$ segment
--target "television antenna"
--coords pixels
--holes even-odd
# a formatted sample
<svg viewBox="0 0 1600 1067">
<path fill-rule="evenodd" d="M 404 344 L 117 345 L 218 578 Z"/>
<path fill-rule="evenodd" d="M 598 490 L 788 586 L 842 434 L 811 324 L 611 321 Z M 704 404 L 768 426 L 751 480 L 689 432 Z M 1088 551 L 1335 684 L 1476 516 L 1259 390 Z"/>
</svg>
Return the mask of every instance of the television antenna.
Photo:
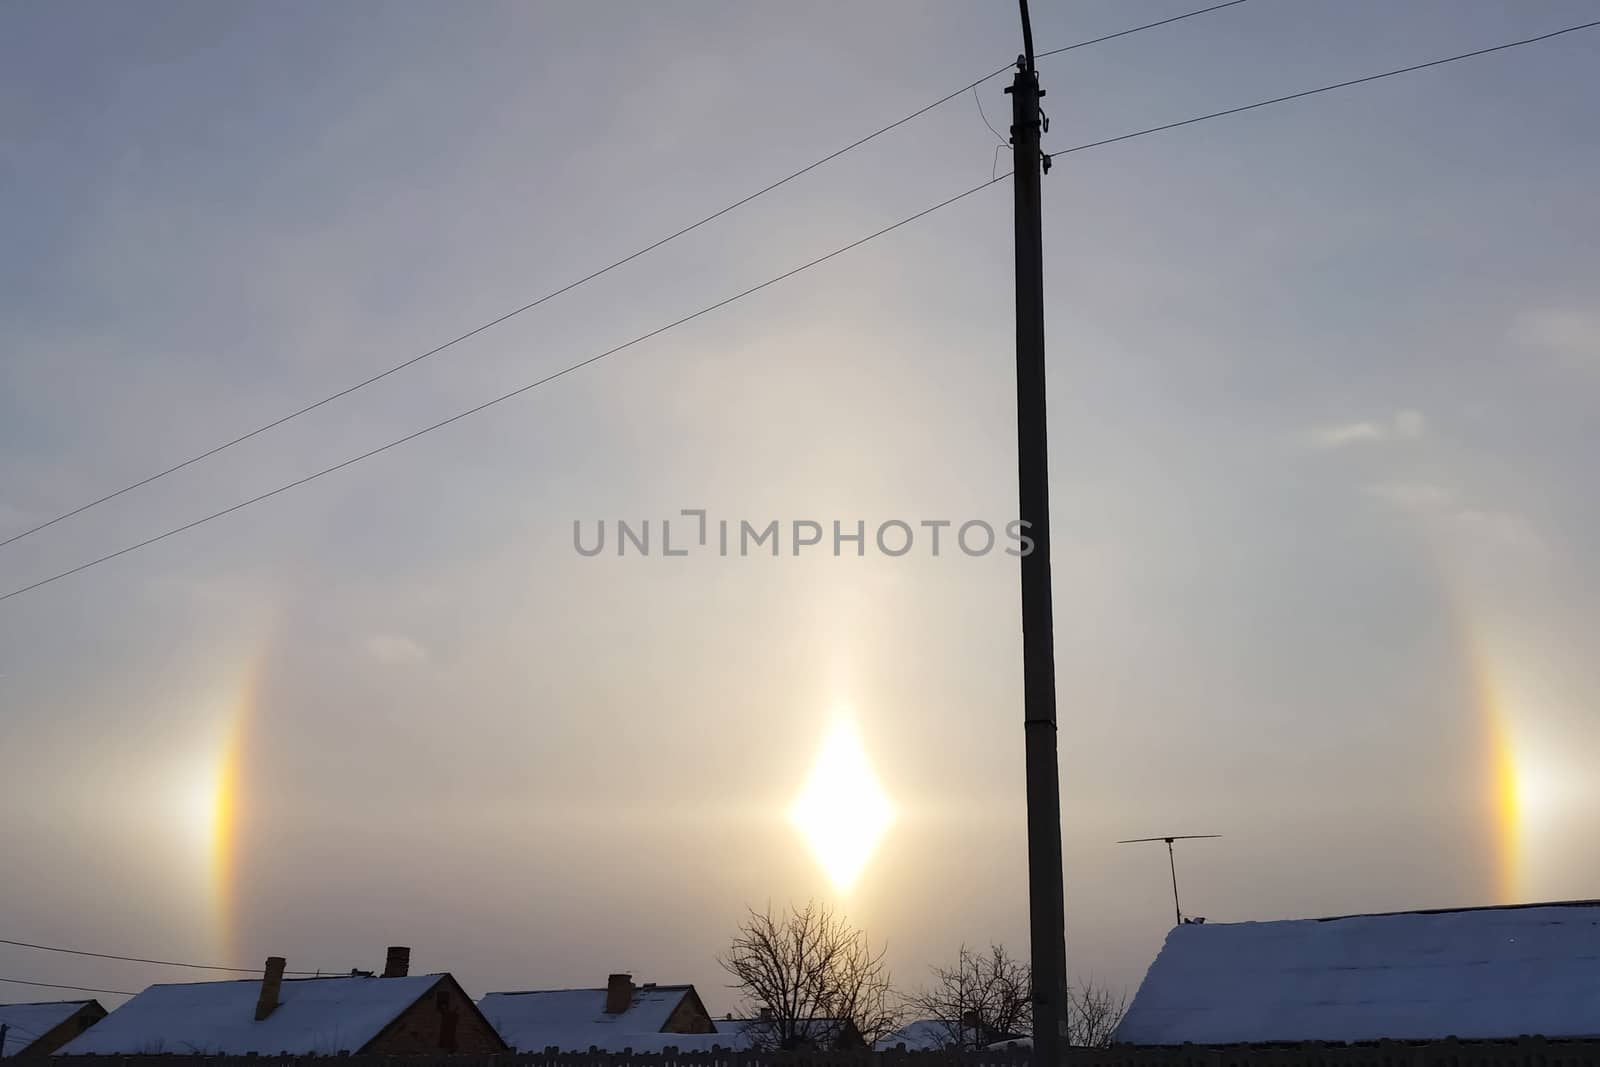
<svg viewBox="0 0 1600 1067">
<path fill-rule="evenodd" d="M 1171 874 L 1174 899 L 1175 918 L 1178 925 L 1185 923 L 1179 902 L 1178 888 L 1176 879 L 1173 843 L 1177 840 L 1211 839 L 1220 838 L 1221 834 L 1203 834 L 1201 835 L 1174 835 L 1121 840 L 1118 844 L 1165 842 L 1169 855 L 1169 867 Z"/>
</svg>

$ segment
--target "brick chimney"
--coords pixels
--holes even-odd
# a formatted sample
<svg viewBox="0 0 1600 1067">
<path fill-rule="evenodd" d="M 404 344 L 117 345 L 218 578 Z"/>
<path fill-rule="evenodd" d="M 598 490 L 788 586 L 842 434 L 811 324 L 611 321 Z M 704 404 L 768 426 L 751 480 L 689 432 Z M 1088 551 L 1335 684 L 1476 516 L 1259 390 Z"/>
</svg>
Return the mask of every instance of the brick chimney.
<svg viewBox="0 0 1600 1067">
<path fill-rule="evenodd" d="M 254 1017 L 256 1021 L 265 1020 L 280 1005 L 280 991 L 286 965 L 286 961 L 284 957 L 273 956 L 266 959 L 262 982 Z"/>
<path fill-rule="evenodd" d="M 604 1011 L 608 1014 L 620 1014 L 628 1010 L 632 1000 L 634 990 L 631 973 L 609 974 Z"/>
<path fill-rule="evenodd" d="M 385 968 L 382 974 L 382 978 L 391 978 L 406 977 L 409 971 L 410 947 L 392 946 L 387 949 Z"/>
</svg>

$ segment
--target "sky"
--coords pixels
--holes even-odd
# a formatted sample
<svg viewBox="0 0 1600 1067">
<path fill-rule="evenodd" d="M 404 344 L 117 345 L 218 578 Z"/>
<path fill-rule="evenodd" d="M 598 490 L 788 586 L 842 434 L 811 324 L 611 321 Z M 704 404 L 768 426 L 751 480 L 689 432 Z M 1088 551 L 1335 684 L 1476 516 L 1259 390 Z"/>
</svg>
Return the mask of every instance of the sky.
<svg viewBox="0 0 1600 1067">
<path fill-rule="evenodd" d="M 470 991 L 601 985 L 609 972 L 698 985 L 714 1013 L 739 1007 L 716 962 L 745 909 L 826 900 L 868 931 L 908 990 L 967 944 L 1027 945 L 1017 560 L 1001 551 L 1016 502 L 1010 182 L 1001 182 L 862 247 L 427 436 L 159 543 L 0 602 L 0 836 L 8 939 L 249 968 L 278 953 L 295 969 L 381 968 L 384 945 L 411 945 L 414 970 L 452 970 Z M 1178 853 L 1185 912 L 1230 921 L 1596 896 L 1596 752 L 1600 399 L 1600 213 L 1593 195 L 1599 30 L 1060 157 L 1043 185 L 1056 655 L 1069 978 L 1132 991 L 1173 921 L 1165 855 L 1119 838 L 1212 832 Z M 1006 63 L 1020 50 L 1015 13 L 1003 4 L 850 4 L 98 5 L 13 3 L 0 49 L 0 536 L 1 540 L 414 356 L 662 238 Z M 0 550 L 0 591 L 15 589 L 311 473 L 656 329 L 1005 172 L 1009 100 L 998 78 L 666 246 L 347 398 Z M 1039 62 L 1052 150 L 1556 29 L 1594 17 L 1583 0 L 1257 0 Z M 882 826 L 852 885 L 832 880 L 790 815 L 836 737 L 879 789 L 837 835 Z M 195 974 L 0 946 L 0 976 L 123 990 Z M 1204 6 L 1162 0 L 1037 4 L 1040 51 Z M 685 544 L 687 510 L 785 530 L 780 555 L 662 554 L 661 521 Z M 1003 532 L 991 553 L 952 551 L 951 531 L 974 519 Z M 617 520 L 653 525 L 652 553 L 615 553 Z M 914 550 L 892 557 L 871 539 L 891 519 L 913 529 Z M 864 554 L 831 552 L 832 522 L 868 531 Z M 794 521 L 818 522 L 824 545 L 791 552 Z M 614 539 L 594 557 L 575 550 L 603 521 Z M 954 522 L 935 557 L 923 521 Z"/>
</svg>

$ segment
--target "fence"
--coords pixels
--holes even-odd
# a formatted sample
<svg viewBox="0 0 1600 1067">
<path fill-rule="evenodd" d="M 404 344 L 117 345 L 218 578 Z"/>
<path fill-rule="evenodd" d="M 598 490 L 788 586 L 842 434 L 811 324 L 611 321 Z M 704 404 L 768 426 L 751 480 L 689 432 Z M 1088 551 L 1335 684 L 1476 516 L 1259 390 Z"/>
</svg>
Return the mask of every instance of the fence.
<svg viewBox="0 0 1600 1067">
<path fill-rule="evenodd" d="M 194 1055 L 77 1056 L 55 1060 L 59 1067 L 1030 1067 L 1030 1050 L 1019 1048 L 974 1052 L 828 1052 L 684 1051 L 668 1048 L 660 1052 L 515 1053 L 492 1055 L 342 1056 L 255 1056 L 233 1057 Z M 1214 1048 L 1199 1046 L 1154 1047 L 1116 1046 L 1106 1049 L 1073 1049 L 1063 1054 L 1061 1067 L 1600 1067 L 1600 1039 L 1552 1040 L 1531 1037 L 1510 1041 L 1381 1042 L 1357 1045 L 1301 1044 L 1277 1047 L 1237 1046 Z"/>
</svg>

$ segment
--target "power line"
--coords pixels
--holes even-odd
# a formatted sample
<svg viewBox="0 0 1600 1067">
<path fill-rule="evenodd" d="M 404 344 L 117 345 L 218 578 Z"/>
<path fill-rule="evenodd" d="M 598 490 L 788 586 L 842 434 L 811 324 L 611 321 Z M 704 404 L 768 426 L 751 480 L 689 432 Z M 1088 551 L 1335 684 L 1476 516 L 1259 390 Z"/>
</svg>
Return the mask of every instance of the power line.
<svg viewBox="0 0 1600 1067">
<path fill-rule="evenodd" d="M 1 602 L 156 543 L 335 472 L 545 384 L 779 282 L 954 203 L 1010 176 L 1009 171 L 798 267 L 554 373 L 354 457 L 170 530 L 0 595 Z M 1049 155 L 1070 154 L 1245 111 L 1350 86 L 1549 39 L 1567 33 L 1600 26 L 1600 20 L 1525 39 L 1276 98 L 1058 150 Z"/>
<path fill-rule="evenodd" d="M 535 381 L 455 414 L 404 436 L 268 491 L 126 547 L 0 595 L 3 601 L 156 543 L 350 466 L 532 390 L 776 284 L 983 190 L 1010 176 L 1009 172 L 977 185 L 808 262 L 599 353 L 563 368 Z"/>
<path fill-rule="evenodd" d="M 985 125 L 995 137 L 1002 147 L 1009 147 L 1007 140 L 1003 137 L 989 120 L 982 106 L 981 99 L 978 94 L 976 86 L 973 86 L 972 92 L 980 117 Z"/>
<path fill-rule="evenodd" d="M 1196 16 L 1242 4 L 1247 0 L 1229 0 L 1217 4 L 1154 22 L 1036 54 L 1035 60 L 1119 38 L 1133 33 L 1166 25 Z"/>
<path fill-rule="evenodd" d="M 0 944 L 30 949 L 87 957 L 183 968 L 250 974 L 261 974 L 261 968 L 248 968 L 180 962 L 95 952 L 0 938 Z M 321 974 L 316 971 L 285 971 L 284 974 L 305 975 Z"/>
<path fill-rule="evenodd" d="M 603 267 L 459 335 L 442 344 L 170 466 L 0 541 L 1 548 L 179 471 L 309 413 L 416 364 L 602 276 L 749 203 L 911 121 L 1010 69 L 1009 63 L 742 198 L 702 218 Z M 1245 0 L 1230 1 L 1077 43 L 1043 54 L 1052 55 L 1118 38 L 1245 2 Z"/>
<path fill-rule="evenodd" d="M 1569 33 L 1600 26 L 1600 19 L 1536 36 L 1328 85 L 1161 125 L 1130 133 L 1046 153 L 1052 156 L 1072 153 L 1111 144 L 1154 133 L 1169 130 L 1272 105 L 1404 74 L 1543 41 Z"/>
<path fill-rule="evenodd" d="M 135 992 L 100 988 L 24 980 L 0 977 L 0 982 L 46 988 L 102 993 L 117 995 L 136 996 Z"/>
</svg>

